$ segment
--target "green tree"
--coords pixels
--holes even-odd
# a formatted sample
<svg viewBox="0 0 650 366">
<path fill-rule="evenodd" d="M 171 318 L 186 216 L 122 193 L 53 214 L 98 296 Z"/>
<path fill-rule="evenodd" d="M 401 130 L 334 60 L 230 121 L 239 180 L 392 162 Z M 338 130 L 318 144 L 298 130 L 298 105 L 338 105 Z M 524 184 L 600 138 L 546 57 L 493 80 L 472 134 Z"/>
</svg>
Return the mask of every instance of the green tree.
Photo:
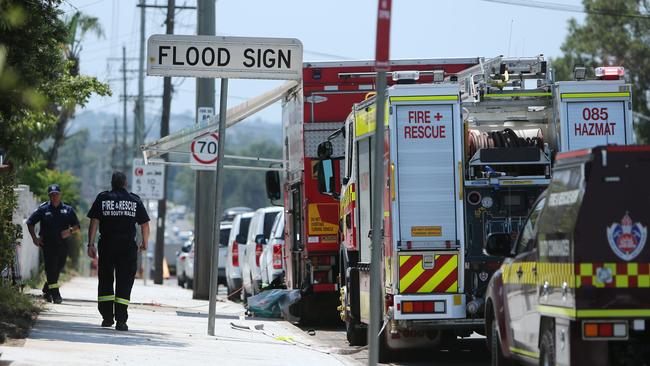
<svg viewBox="0 0 650 366">
<path fill-rule="evenodd" d="M 70 17 L 65 17 L 64 20 L 66 31 L 66 37 L 63 46 L 65 56 L 68 61 L 69 75 L 74 80 L 79 77 L 80 67 L 80 55 L 82 48 L 82 42 L 87 33 L 94 33 L 97 38 L 103 37 L 103 30 L 99 22 L 98 18 L 89 16 L 77 11 Z M 52 145 L 47 155 L 47 166 L 50 170 L 56 167 L 59 150 L 66 138 L 65 133 L 69 120 L 74 117 L 76 103 L 71 103 L 60 106 L 54 132 Z"/>
<path fill-rule="evenodd" d="M 616 65 L 624 66 L 632 86 L 633 104 L 634 112 L 642 115 L 643 119 L 650 117 L 647 92 L 650 87 L 650 65 L 647 61 L 650 57 L 650 19 L 648 2 L 644 0 L 582 0 L 587 15 L 583 24 L 579 24 L 574 18 L 569 21 L 567 37 L 561 48 L 565 55 L 552 61 L 556 74 L 556 80 L 571 80 L 574 66 L 582 65 L 592 69 L 599 66 Z M 650 122 L 644 121 L 638 125 L 637 134 L 641 142 L 650 143 Z"/>
<path fill-rule="evenodd" d="M 54 133 L 58 117 L 63 109 L 78 105 L 84 105 L 93 93 L 104 95 L 111 93 L 108 87 L 93 77 L 71 75 L 72 64 L 63 56 L 62 47 L 68 38 L 69 32 L 60 17 L 62 13 L 58 8 L 62 0 L 0 0 L 0 102 L 0 150 L 4 150 L 7 161 L 18 175 L 26 180 L 33 179 L 34 191 L 42 195 L 45 186 L 37 181 L 56 181 L 69 187 L 67 201 L 78 199 L 73 197 L 78 190 L 73 188 L 75 184 L 69 175 L 50 170 L 33 171 L 42 168 L 43 153 L 39 145 Z M 18 238 L 19 232 L 14 230 L 10 220 L 16 204 L 13 191 L 16 181 L 14 173 L 0 173 L 0 202 L 0 267 L 9 257 L 4 254 Z"/>
</svg>

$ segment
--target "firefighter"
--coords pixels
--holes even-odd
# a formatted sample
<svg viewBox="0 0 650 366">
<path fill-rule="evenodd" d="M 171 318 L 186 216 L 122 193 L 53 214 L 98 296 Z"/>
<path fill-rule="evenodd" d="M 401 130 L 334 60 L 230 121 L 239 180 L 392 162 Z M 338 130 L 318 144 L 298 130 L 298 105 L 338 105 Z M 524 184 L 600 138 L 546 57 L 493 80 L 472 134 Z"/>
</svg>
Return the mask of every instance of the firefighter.
<svg viewBox="0 0 650 366">
<path fill-rule="evenodd" d="M 128 307 L 137 267 L 136 223 L 141 226 L 142 240 L 139 249 L 146 253 L 147 243 L 149 235 L 149 216 L 139 196 L 126 190 L 126 176 L 121 172 L 117 171 L 113 173 L 111 182 L 112 190 L 99 193 L 87 215 L 91 220 L 88 232 L 88 255 L 94 259 L 99 253 L 98 266 L 98 309 L 103 318 L 101 327 L 111 327 L 116 320 L 116 330 L 127 331 Z M 97 250 L 94 245 L 96 231 L 98 226 L 100 235 Z M 115 288 L 112 286 L 115 278 Z"/>
<path fill-rule="evenodd" d="M 50 200 L 41 204 L 31 215 L 26 222 L 34 244 L 42 248 L 46 275 L 46 282 L 43 288 L 43 293 L 46 300 L 58 304 L 62 303 L 62 298 L 60 294 L 58 280 L 60 273 L 65 265 L 68 249 L 65 240 L 75 232 L 79 230 L 79 221 L 73 208 L 61 201 L 61 191 L 58 184 L 51 184 L 47 190 Z M 39 237 L 35 233 L 35 225 L 40 222 Z"/>
</svg>

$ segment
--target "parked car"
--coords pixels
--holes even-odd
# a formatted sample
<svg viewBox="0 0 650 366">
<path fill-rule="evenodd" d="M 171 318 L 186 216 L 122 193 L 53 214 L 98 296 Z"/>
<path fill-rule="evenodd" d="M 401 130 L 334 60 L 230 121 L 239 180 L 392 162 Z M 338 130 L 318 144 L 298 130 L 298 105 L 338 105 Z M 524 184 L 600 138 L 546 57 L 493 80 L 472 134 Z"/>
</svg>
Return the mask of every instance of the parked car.
<svg viewBox="0 0 650 366">
<path fill-rule="evenodd" d="M 242 281 L 240 265 L 240 258 L 243 258 L 244 251 L 249 229 L 250 222 L 253 216 L 252 212 L 239 214 L 233 218 L 232 225 L 227 243 L 225 265 L 226 283 L 229 296 L 235 294 L 242 286 Z"/>
<path fill-rule="evenodd" d="M 277 215 L 284 210 L 282 207 L 267 207 L 258 209 L 252 217 L 245 247 L 244 259 L 241 265 L 241 269 L 243 288 L 242 295 L 244 299 L 248 296 L 258 294 L 261 287 L 262 281 L 260 263 L 260 259 L 263 249 L 267 242 L 274 222 Z"/>
<path fill-rule="evenodd" d="M 254 210 L 248 207 L 234 207 L 223 210 L 223 214 L 221 220 L 223 222 L 232 222 L 237 214 L 251 212 L 255 211 Z"/>
<path fill-rule="evenodd" d="M 285 270 L 284 259 L 284 211 L 281 211 L 276 217 L 270 233 L 268 243 L 264 246 L 261 263 L 262 283 L 262 287 L 268 286 L 274 281 L 283 276 Z"/>
<path fill-rule="evenodd" d="M 226 285 L 226 263 L 227 259 L 228 243 L 231 230 L 232 226 L 232 222 L 221 222 L 220 225 L 219 248 L 218 269 L 218 283 L 221 284 Z"/>
<path fill-rule="evenodd" d="M 189 240 L 182 246 L 180 251 L 177 251 L 176 270 L 177 281 L 179 286 L 184 287 L 187 280 L 187 263 L 189 259 L 189 255 L 193 247 L 193 240 Z"/>
</svg>

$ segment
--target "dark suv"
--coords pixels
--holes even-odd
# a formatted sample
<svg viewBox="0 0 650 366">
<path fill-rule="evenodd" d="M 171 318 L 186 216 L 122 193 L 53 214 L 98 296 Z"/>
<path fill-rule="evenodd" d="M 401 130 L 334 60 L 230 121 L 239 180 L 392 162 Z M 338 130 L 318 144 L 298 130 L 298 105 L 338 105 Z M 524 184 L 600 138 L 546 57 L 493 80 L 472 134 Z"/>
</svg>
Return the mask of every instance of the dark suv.
<svg viewBox="0 0 650 366">
<path fill-rule="evenodd" d="M 491 234 L 485 247 L 488 254 L 506 257 L 504 263 L 491 279 L 487 290 L 486 313 L 486 327 L 493 365 L 507 364 L 514 360 L 528 364 L 551 365 L 650 365 L 650 257 L 650 244 L 648 240 L 648 226 L 650 222 L 650 146 L 609 146 L 558 154 L 551 183 L 534 205 L 514 246 L 509 234 Z"/>
</svg>

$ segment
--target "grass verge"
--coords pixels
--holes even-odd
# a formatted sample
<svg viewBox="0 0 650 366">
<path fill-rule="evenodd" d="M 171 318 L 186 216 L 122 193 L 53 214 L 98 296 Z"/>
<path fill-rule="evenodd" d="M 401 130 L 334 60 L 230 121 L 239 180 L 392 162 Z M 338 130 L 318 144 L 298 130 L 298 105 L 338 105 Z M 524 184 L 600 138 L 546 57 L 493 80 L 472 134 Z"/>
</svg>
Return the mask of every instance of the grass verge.
<svg viewBox="0 0 650 366">
<path fill-rule="evenodd" d="M 41 309 L 41 307 L 32 301 L 31 297 L 4 283 L 0 283 L 0 344 L 4 343 L 7 338 L 26 338 L 33 323 Z"/>
</svg>

